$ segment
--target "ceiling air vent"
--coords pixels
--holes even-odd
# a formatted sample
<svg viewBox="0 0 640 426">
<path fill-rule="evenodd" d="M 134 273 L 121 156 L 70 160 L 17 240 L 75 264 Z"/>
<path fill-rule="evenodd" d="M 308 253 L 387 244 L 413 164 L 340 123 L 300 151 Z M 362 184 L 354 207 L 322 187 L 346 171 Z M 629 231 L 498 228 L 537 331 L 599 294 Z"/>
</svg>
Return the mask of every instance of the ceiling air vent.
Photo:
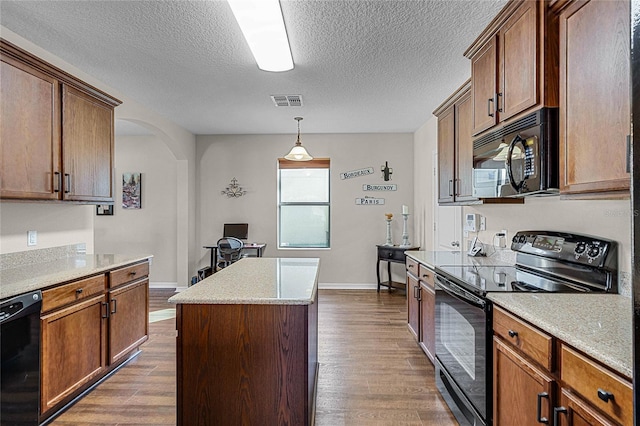
<svg viewBox="0 0 640 426">
<path fill-rule="evenodd" d="M 302 99 L 301 95 L 271 95 L 271 98 L 274 103 L 276 107 L 302 106 Z"/>
</svg>

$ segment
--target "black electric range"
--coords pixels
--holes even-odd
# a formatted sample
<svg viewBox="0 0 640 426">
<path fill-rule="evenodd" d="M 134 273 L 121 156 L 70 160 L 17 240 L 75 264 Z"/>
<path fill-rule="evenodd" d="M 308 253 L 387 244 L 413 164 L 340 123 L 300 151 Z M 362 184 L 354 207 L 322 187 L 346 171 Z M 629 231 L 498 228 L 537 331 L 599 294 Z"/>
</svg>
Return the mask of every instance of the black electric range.
<svg viewBox="0 0 640 426">
<path fill-rule="evenodd" d="M 491 348 L 492 326 L 492 305 L 486 298 L 487 292 L 617 292 L 618 273 L 617 242 L 591 236 L 549 231 L 520 231 L 512 238 L 511 250 L 516 251 L 516 264 L 512 266 L 487 266 L 471 261 L 461 262 L 457 265 L 440 265 L 436 267 L 436 384 L 460 424 L 487 425 L 492 423 L 492 353 Z"/>
</svg>

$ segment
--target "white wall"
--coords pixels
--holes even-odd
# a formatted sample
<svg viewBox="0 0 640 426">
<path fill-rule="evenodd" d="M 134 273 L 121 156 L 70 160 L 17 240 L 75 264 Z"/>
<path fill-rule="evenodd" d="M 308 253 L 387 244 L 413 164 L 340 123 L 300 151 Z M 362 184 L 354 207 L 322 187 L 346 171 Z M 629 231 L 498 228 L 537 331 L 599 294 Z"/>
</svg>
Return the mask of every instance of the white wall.
<svg viewBox="0 0 640 426">
<path fill-rule="evenodd" d="M 437 150 L 437 118 L 433 116 L 414 133 L 414 202 L 416 215 L 414 217 L 414 222 L 416 230 L 417 241 L 423 250 L 433 250 L 434 239 L 433 222 L 433 181 L 438 178 L 434 173 L 434 167 L 437 174 L 437 165 L 433 164 L 433 152 Z"/>
<path fill-rule="evenodd" d="M 245 135 L 197 136 L 198 177 L 198 246 L 215 243 L 220 238 L 224 222 L 249 222 L 249 241 L 267 242 L 266 257 L 319 257 L 321 261 L 319 281 L 324 285 L 370 286 L 375 282 L 376 244 L 385 243 L 386 225 L 384 213 L 390 212 L 394 214 L 392 234 L 395 243 L 400 244 L 402 231 L 401 206 L 406 203 L 413 213 L 413 146 L 411 134 L 302 134 L 302 142 L 313 156 L 331 158 L 331 250 L 277 250 L 277 158 L 286 154 L 295 141 L 295 135 Z M 384 183 L 380 169 L 386 160 L 393 169 L 392 182 L 399 187 L 396 192 L 364 192 L 361 185 Z M 248 193 L 243 197 L 232 199 L 220 194 L 234 176 Z M 372 176 L 340 180 L 340 173 L 373 166 L 375 172 Z M 384 206 L 355 206 L 355 198 L 366 195 L 387 200 Z M 200 252 L 200 266 L 206 266 L 209 261 L 209 253 L 203 248 Z M 414 242 L 415 234 L 410 220 L 410 241 Z"/>
<path fill-rule="evenodd" d="M 94 222 L 95 253 L 150 254 L 154 256 L 150 273 L 151 286 L 163 285 L 177 287 L 177 161 L 163 141 L 155 136 L 121 136 L 116 138 L 116 149 L 115 163 L 116 185 L 114 211 L 114 216 L 96 216 Z M 122 209 L 122 174 L 126 172 L 140 172 L 142 176 L 142 209 Z"/>
</svg>

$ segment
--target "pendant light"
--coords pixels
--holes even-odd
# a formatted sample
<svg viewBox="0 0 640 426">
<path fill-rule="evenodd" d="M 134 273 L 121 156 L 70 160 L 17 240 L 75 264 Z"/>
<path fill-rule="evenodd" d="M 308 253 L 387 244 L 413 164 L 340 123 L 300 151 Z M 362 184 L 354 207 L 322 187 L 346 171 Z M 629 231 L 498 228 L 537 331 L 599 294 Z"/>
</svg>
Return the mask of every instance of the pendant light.
<svg viewBox="0 0 640 426">
<path fill-rule="evenodd" d="M 309 161 L 314 159 L 306 150 L 302 145 L 300 141 L 300 121 L 304 118 L 300 117 L 293 118 L 298 122 L 298 129 L 297 140 L 295 144 L 288 154 L 284 158 L 288 160 L 295 161 Z"/>
</svg>

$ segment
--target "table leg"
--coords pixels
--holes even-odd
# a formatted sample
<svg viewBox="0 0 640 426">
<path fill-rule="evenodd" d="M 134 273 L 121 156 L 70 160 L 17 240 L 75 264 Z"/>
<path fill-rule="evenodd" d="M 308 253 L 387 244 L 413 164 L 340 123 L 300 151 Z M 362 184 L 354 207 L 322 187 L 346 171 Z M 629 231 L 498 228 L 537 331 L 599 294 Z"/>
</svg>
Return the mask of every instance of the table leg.
<svg viewBox="0 0 640 426">
<path fill-rule="evenodd" d="M 378 258 L 377 263 L 376 271 L 377 275 L 377 291 L 379 294 L 380 290 L 381 283 L 380 270 L 380 258 Z"/>
<path fill-rule="evenodd" d="M 391 262 L 388 261 L 387 263 L 388 281 L 388 290 L 390 293 L 392 289 L 392 285 L 391 266 Z"/>
</svg>

